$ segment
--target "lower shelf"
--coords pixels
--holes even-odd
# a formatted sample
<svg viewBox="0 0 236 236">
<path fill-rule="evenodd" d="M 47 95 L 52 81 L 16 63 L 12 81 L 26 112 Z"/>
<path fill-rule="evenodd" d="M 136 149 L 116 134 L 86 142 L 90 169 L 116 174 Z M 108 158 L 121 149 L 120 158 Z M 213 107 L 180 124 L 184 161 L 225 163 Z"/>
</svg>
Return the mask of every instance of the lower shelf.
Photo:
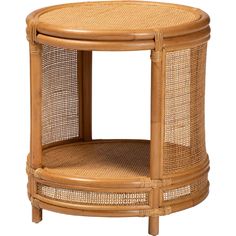
<svg viewBox="0 0 236 236">
<path fill-rule="evenodd" d="M 207 176 L 209 168 L 207 160 L 189 173 L 187 171 L 180 176 L 176 176 L 156 182 L 150 179 L 149 171 L 150 159 L 150 142 L 145 140 L 100 140 L 102 141 L 80 142 L 60 145 L 44 149 L 43 154 L 43 167 L 29 172 L 28 171 L 30 182 L 35 184 L 29 188 L 29 193 L 32 203 L 39 207 L 64 213 L 83 215 L 118 216 L 144 216 L 163 215 L 188 208 L 197 204 L 203 200 L 208 194 L 208 180 Z M 153 208 L 154 195 L 155 189 L 158 189 L 159 207 Z"/>
<path fill-rule="evenodd" d="M 55 175 L 84 178 L 107 178 L 111 179 L 141 177 L 145 177 L 149 176 L 149 141 L 130 141 L 98 141 L 74 143 L 54 147 L 46 149 L 43 153 L 43 162 L 44 170 Z"/>
</svg>

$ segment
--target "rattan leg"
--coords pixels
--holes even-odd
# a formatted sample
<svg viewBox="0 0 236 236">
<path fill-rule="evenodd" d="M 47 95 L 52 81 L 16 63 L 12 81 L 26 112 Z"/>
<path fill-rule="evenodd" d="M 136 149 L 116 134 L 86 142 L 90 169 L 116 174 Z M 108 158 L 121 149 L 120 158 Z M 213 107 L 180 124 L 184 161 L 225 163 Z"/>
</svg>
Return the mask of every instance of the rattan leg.
<svg viewBox="0 0 236 236">
<path fill-rule="evenodd" d="M 40 208 L 38 208 L 34 206 L 32 206 L 32 222 L 37 223 L 39 223 L 42 219 L 42 209 Z"/>
<path fill-rule="evenodd" d="M 159 218 L 158 216 L 156 217 L 149 217 L 149 234 L 155 236 L 159 234 Z"/>
</svg>

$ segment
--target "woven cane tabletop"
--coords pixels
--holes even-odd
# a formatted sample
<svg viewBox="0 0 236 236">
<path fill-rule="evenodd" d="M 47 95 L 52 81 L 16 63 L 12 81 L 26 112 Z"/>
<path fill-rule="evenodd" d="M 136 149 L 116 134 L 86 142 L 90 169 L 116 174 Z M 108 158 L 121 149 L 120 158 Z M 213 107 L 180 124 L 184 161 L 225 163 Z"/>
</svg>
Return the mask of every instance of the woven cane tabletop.
<svg viewBox="0 0 236 236">
<path fill-rule="evenodd" d="M 185 28 L 188 29 L 196 27 L 196 25 L 204 21 L 206 23 L 208 17 L 205 13 L 198 9 L 179 5 L 161 3 L 151 2 L 144 2 L 134 1 L 128 2 L 124 1 L 118 2 L 89 2 L 68 4 L 51 7 L 43 9 L 37 13 L 37 31 L 44 34 L 68 38 L 75 38 L 80 39 L 82 34 L 85 39 L 87 34 L 89 40 L 89 36 L 98 34 L 103 35 L 126 34 L 137 35 L 132 39 L 137 39 L 142 34 L 142 39 L 145 38 L 149 39 L 153 37 L 153 32 L 158 30 L 167 31 L 171 31 Z"/>
</svg>

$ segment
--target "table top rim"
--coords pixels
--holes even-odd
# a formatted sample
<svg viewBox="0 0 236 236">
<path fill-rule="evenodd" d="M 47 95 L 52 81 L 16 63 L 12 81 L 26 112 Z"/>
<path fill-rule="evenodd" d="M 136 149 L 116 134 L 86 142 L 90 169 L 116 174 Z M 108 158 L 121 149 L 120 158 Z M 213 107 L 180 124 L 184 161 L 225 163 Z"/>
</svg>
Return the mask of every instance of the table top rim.
<svg viewBox="0 0 236 236">
<path fill-rule="evenodd" d="M 61 37 L 61 38 L 89 40 L 93 39 L 102 40 L 147 40 L 155 38 L 155 32 L 162 32 L 164 37 L 173 37 L 178 36 L 185 35 L 192 32 L 201 30 L 209 25 L 209 16 L 203 11 L 197 8 L 182 5 L 167 3 L 152 2 L 140 1 L 118 1 L 120 2 L 112 1 L 102 1 L 100 2 L 87 2 L 71 3 L 63 4 L 47 7 L 37 10 L 33 12 L 28 16 L 26 21 L 28 26 L 28 31 L 34 31 L 38 33 L 48 35 L 54 37 Z M 60 9 L 77 6 L 94 5 L 98 4 L 104 4 L 108 5 L 117 4 L 140 5 L 161 6 L 179 9 L 183 9 L 193 13 L 200 16 L 195 20 L 189 23 L 185 23 L 175 26 L 165 27 L 161 27 L 145 29 L 127 29 L 105 30 L 97 29 L 93 30 L 89 29 L 80 29 L 66 28 L 62 26 L 48 23 L 41 21 L 40 17 L 48 12 L 51 12 L 55 10 Z"/>
</svg>

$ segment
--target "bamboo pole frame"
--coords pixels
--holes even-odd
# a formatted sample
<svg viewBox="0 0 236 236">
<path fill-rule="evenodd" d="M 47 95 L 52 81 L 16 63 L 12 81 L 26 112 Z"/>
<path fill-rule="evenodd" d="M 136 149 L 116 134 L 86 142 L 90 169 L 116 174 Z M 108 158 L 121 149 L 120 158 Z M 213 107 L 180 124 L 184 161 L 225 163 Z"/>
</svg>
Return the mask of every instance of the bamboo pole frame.
<svg viewBox="0 0 236 236">
<path fill-rule="evenodd" d="M 164 116 L 163 112 L 164 108 L 163 104 L 164 98 L 163 100 L 164 93 L 163 95 L 164 88 L 163 81 L 164 81 L 162 77 L 163 73 L 163 67 L 162 69 L 163 61 L 163 36 L 161 32 L 157 32 L 155 36 L 155 49 L 151 51 L 151 130 L 150 153 L 150 177 L 154 180 L 158 180 L 162 178 L 161 171 L 162 166 L 163 144 L 163 116 Z M 158 216 L 154 217 L 149 217 L 149 234 L 156 236 L 159 232 L 159 217 Z M 160 204 L 160 197 L 159 188 L 153 188 L 153 208 L 159 208 Z"/>
<path fill-rule="evenodd" d="M 42 167 L 42 148 L 41 127 L 41 99 L 42 95 L 41 90 L 41 76 L 42 78 L 41 69 L 41 45 L 30 42 L 30 71 L 31 103 L 31 120 L 30 151 L 30 162 L 31 168 L 36 169 Z M 32 221 L 36 223 L 42 221 L 42 209 L 32 205 Z M 31 193 L 35 192 L 36 184 L 34 176 L 30 174 L 30 185 Z"/>
</svg>

